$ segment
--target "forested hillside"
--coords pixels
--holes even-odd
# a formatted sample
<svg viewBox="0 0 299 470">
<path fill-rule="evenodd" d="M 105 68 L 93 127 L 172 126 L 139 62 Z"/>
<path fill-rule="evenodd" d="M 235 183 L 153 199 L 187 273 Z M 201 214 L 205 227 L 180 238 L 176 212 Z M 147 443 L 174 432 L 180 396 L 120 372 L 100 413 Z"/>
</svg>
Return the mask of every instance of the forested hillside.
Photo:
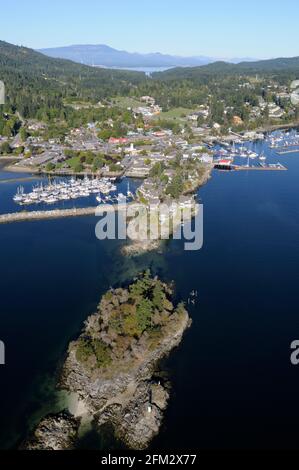
<svg viewBox="0 0 299 470">
<path fill-rule="evenodd" d="M 41 117 L 46 114 L 50 117 L 59 117 L 64 110 L 64 100 L 73 99 L 94 102 L 119 94 L 128 95 L 131 89 L 145 79 L 144 73 L 93 68 L 66 60 L 49 58 L 31 49 L 16 46 L 0 41 L 0 79 L 6 84 L 7 104 L 15 108 L 24 117 Z"/>
</svg>

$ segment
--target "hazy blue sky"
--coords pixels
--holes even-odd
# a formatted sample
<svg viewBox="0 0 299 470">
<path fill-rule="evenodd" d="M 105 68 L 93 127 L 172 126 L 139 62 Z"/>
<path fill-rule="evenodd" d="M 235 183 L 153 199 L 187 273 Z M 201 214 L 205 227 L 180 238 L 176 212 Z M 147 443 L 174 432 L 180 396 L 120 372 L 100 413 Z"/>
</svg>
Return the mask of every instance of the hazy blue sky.
<svg viewBox="0 0 299 470">
<path fill-rule="evenodd" d="M 115 48 L 141 52 L 159 52 L 184 55 L 208 55 L 216 57 L 270 57 L 299 55 L 299 0 L 253 0 L 245 2 L 234 0 L 152 0 L 148 1 L 138 0 L 17 0 L 11 2 L 0 0 L 0 38 L 11 43 L 37 48 L 75 44 L 107 44 Z"/>
</svg>

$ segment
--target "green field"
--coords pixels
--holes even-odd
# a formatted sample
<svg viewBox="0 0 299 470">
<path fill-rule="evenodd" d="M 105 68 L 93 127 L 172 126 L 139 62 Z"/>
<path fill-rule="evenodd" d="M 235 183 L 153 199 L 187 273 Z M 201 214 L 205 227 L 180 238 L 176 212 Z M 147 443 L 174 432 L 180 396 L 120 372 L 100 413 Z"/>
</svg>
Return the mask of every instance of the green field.
<svg viewBox="0 0 299 470">
<path fill-rule="evenodd" d="M 64 162 L 57 163 L 56 165 L 56 169 L 61 169 L 66 162 L 72 170 L 80 163 L 80 157 L 78 156 L 79 157 L 74 157 L 69 159 Z"/>
<path fill-rule="evenodd" d="M 162 112 L 159 116 L 159 118 L 164 119 L 185 119 L 185 115 L 186 116 L 192 113 L 194 110 L 186 108 L 180 107 L 176 108 L 174 108 L 169 111 L 165 112 Z"/>
<path fill-rule="evenodd" d="M 145 104 L 141 102 L 134 98 L 128 97 L 116 97 L 111 100 L 115 103 L 115 104 L 121 108 L 126 108 L 124 109 L 130 108 L 134 108 L 142 106 L 145 106 Z"/>
</svg>

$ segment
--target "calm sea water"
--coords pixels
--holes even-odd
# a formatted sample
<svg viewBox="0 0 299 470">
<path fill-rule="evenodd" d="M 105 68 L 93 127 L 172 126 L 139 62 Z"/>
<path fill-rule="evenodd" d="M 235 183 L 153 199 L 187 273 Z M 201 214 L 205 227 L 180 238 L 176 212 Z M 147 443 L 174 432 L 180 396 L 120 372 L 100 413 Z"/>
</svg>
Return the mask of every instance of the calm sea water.
<svg viewBox="0 0 299 470">
<path fill-rule="evenodd" d="M 125 70 L 142 72 L 146 73 L 146 75 L 150 76 L 152 73 L 157 72 L 162 72 L 170 69 L 175 67 L 165 67 L 161 66 L 163 67 L 108 67 L 108 68 L 121 70 Z"/>
<path fill-rule="evenodd" d="M 290 365 L 290 343 L 299 336 L 298 298 L 299 234 L 299 152 L 282 157 L 272 156 L 269 160 L 284 163 L 290 170 L 283 172 L 214 172 L 211 181 L 199 191 L 204 207 L 204 248 L 197 252 L 185 252 L 181 241 L 170 242 L 163 254 L 154 253 L 135 259 L 123 258 L 119 253 L 119 243 L 97 241 L 94 234 L 95 218 L 87 217 L 0 226 L 1 276 L 0 321 L 0 338 L 6 343 L 7 365 L 1 368 L 0 411 L 0 447 L 14 447 L 39 416 L 58 405 L 54 391 L 55 373 L 70 339 L 77 335 L 86 316 L 94 311 L 102 292 L 110 286 L 124 282 L 142 269 L 149 266 L 164 278 L 175 281 L 177 298 L 186 300 L 190 291 L 197 288 L 200 302 L 189 310 L 194 323 L 178 349 L 167 363 L 173 386 L 172 398 L 160 436 L 153 443 L 153 448 L 285 448 L 298 447 L 299 410 L 297 403 L 299 384 L 299 367 Z M 7 202 L 2 196 L 6 184 L 0 185 L 1 211 Z"/>
</svg>

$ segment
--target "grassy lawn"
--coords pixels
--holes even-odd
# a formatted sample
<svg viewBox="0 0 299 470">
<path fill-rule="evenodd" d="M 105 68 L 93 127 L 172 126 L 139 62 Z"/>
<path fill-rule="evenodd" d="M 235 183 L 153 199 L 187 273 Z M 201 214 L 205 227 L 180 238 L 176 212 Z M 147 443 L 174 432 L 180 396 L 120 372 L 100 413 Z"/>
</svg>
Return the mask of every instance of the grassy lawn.
<svg viewBox="0 0 299 470">
<path fill-rule="evenodd" d="M 80 157 L 75 157 L 71 158 L 67 160 L 66 161 L 67 165 L 68 164 L 73 170 L 75 166 L 80 163 Z"/>
<path fill-rule="evenodd" d="M 192 113 L 193 110 L 188 108 L 178 107 L 179 108 L 174 108 L 169 111 L 165 112 L 163 112 L 158 116 L 162 119 L 179 119 L 183 118 L 184 120 L 184 116 L 186 116 Z"/>
<path fill-rule="evenodd" d="M 144 103 L 141 102 L 134 98 L 126 97 L 116 97 L 111 100 L 116 103 L 115 104 L 121 108 L 125 108 L 126 109 L 130 107 L 130 108 L 141 107 L 139 106 L 144 106 Z"/>
</svg>

